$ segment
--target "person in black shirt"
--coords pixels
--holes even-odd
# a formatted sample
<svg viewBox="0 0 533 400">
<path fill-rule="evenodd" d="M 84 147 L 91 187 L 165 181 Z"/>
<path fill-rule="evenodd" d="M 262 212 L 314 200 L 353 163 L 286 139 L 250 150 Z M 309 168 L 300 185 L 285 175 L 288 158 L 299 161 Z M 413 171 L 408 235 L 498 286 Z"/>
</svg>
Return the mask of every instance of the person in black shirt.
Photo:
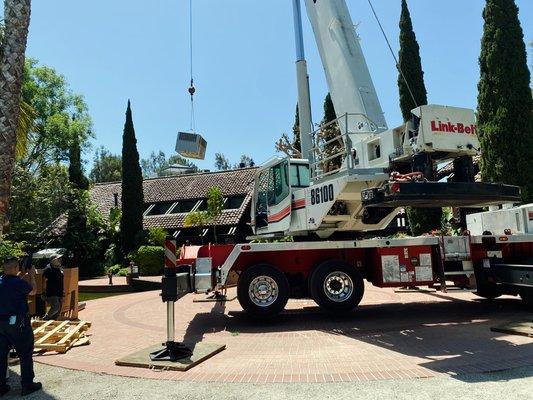
<svg viewBox="0 0 533 400">
<path fill-rule="evenodd" d="M 62 302 L 64 295 L 64 274 L 61 268 L 61 255 L 56 255 L 51 258 L 50 262 L 44 270 L 43 273 L 43 291 L 45 294 L 45 301 L 50 307 L 43 319 L 46 320 L 55 320 L 59 315 L 61 310 Z"/>
<path fill-rule="evenodd" d="M 0 397 L 9 392 L 10 388 L 6 381 L 8 353 L 11 347 L 15 348 L 20 360 L 22 396 L 29 394 L 42 389 L 41 383 L 34 382 L 33 361 L 34 338 L 29 315 L 27 296 L 35 294 L 36 289 L 35 270 L 32 266 L 21 279 L 17 259 L 10 258 L 5 261 L 3 266 L 4 272 L 0 279 Z"/>
</svg>

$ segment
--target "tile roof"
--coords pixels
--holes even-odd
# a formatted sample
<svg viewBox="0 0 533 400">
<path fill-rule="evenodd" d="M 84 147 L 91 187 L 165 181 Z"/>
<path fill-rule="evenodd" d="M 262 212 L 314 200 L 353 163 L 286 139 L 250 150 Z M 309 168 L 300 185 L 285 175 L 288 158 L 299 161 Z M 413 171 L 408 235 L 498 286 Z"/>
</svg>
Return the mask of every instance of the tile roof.
<svg viewBox="0 0 533 400">
<path fill-rule="evenodd" d="M 216 172 L 188 174 L 143 180 L 144 199 L 146 204 L 205 198 L 209 187 L 219 187 L 224 197 L 242 195 L 247 196 L 239 209 L 224 210 L 222 214 L 216 222 L 219 225 L 235 225 L 239 223 L 247 210 L 251 200 L 253 188 L 253 181 L 257 168 L 245 168 L 233 170 Z M 114 207 L 114 194 L 118 193 L 118 200 L 120 205 L 121 182 L 108 183 L 96 184 L 91 190 L 91 199 L 98 207 L 104 216 L 107 217 L 111 208 Z M 179 214 L 171 214 L 148 216 L 144 218 L 144 228 L 161 227 L 168 229 L 182 228 L 186 213 Z"/>
</svg>

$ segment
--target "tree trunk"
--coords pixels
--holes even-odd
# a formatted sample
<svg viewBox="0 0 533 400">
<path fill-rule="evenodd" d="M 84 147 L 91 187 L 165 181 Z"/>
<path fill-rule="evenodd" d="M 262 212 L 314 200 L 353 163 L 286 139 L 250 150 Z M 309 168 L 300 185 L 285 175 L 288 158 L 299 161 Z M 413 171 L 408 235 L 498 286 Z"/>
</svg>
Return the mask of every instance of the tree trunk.
<svg viewBox="0 0 533 400">
<path fill-rule="evenodd" d="M 20 109 L 20 101 L 25 59 L 25 55 L 31 8 L 31 0 L 4 0 L 4 11 L 5 31 L 3 40 L 0 46 L 0 235 L 2 235 L 7 219 L 11 190 L 11 185 L 16 153 L 16 134 Z"/>
</svg>

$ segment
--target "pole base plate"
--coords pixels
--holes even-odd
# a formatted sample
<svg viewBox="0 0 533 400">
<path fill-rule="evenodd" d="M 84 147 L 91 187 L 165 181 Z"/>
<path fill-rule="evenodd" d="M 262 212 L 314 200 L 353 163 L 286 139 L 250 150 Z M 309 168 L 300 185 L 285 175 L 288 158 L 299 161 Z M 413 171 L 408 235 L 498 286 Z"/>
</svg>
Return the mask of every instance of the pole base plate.
<svg viewBox="0 0 533 400">
<path fill-rule="evenodd" d="M 175 342 L 168 342 L 163 344 L 164 348 L 150 353 L 150 361 L 169 361 L 173 362 L 191 357 L 193 353 L 191 349 L 181 343 Z"/>
</svg>

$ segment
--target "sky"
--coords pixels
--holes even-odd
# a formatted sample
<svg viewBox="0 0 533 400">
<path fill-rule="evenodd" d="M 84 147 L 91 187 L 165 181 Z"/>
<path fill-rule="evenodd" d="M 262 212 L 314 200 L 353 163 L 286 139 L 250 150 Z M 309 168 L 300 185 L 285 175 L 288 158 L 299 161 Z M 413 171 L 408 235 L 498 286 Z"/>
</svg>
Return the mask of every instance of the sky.
<svg viewBox="0 0 533 400">
<path fill-rule="evenodd" d="M 92 117 L 95 139 L 84 157 L 89 169 L 96 146 L 102 146 L 119 154 L 127 100 L 131 99 L 139 152 L 144 158 L 154 151 L 162 150 L 168 155 L 173 155 L 177 132 L 190 130 L 190 100 L 187 90 L 189 82 L 189 0 L 99 0 L 83 1 L 61 0 L 47 1 L 33 0 L 27 53 L 65 76 L 74 92 L 83 94 Z M 248 154 L 259 164 L 275 155 L 274 143 L 284 131 L 291 134 L 297 97 L 292 6 L 290 0 L 193 0 L 194 74 L 197 91 L 195 97 L 196 130 L 209 142 L 206 160 L 197 163 L 201 168 L 214 169 L 214 152 L 221 152 L 235 164 L 243 153 Z M 479 75 L 478 61 L 482 32 L 484 0 L 408 0 L 414 27 L 420 46 L 429 103 L 475 108 Z M 396 72 L 394 62 L 366 0 L 347 0 L 389 127 L 401 125 Z M 309 22 L 304 15 L 304 39 L 309 71 L 314 122 L 321 121 L 323 100 L 328 90 Z M 395 52 L 398 48 L 400 0 L 372 0 Z M 533 0 L 516 0 L 526 41 L 533 41 Z"/>
</svg>

